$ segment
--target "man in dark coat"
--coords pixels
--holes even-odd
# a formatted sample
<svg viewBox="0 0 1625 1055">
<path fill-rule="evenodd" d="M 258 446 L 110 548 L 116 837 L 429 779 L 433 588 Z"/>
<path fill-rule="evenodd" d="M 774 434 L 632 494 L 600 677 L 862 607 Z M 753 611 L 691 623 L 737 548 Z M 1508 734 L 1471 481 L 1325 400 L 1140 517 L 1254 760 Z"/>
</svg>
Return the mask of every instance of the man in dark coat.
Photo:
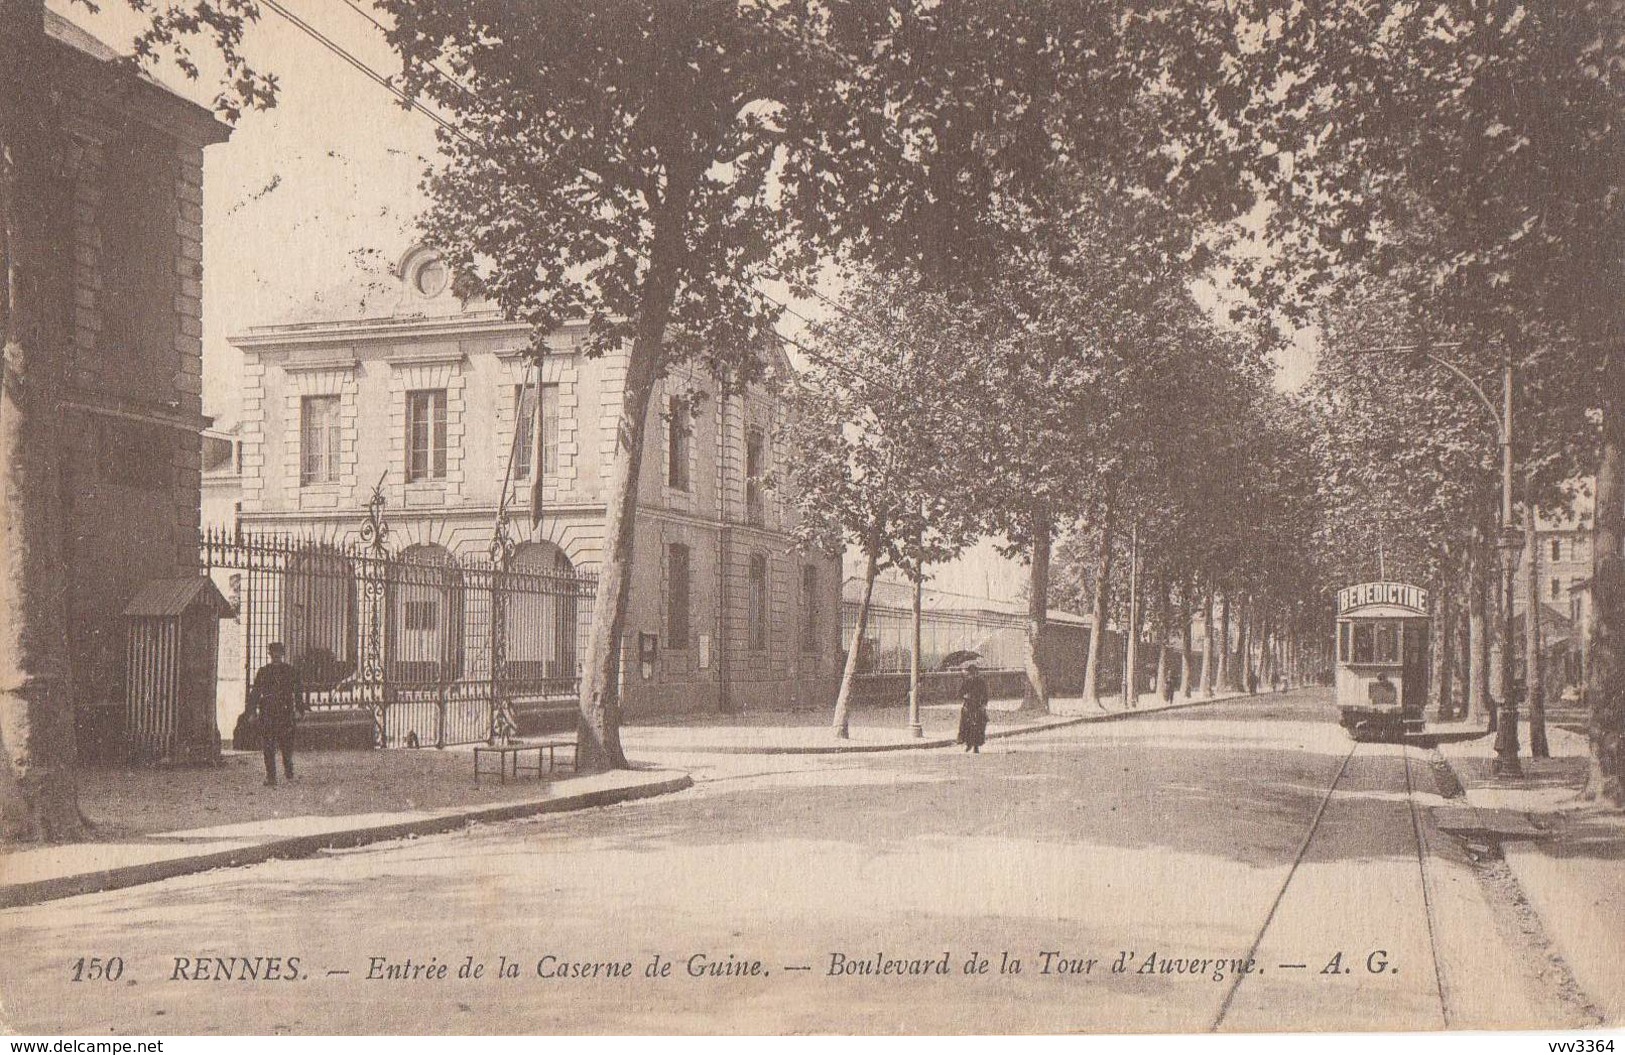
<svg viewBox="0 0 1625 1055">
<path fill-rule="evenodd" d="M 985 740 L 988 720 L 988 687 L 975 664 L 967 664 L 964 668 L 959 694 L 962 701 L 957 742 L 965 745 L 966 751 L 978 753 Z"/>
<path fill-rule="evenodd" d="M 307 709 L 298 670 L 284 660 L 284 645 L 272 642 L 267 648 L 271 661 L 260 668 L 255 675 L 248 702 L 249 710 L 256 714 L 261 738 L 267 786 L 277 786 L 276 755 L 280 751 L 286 779 L 293 779 L 293 755 L 294 733 L 297 717 Z"/>
</svg>

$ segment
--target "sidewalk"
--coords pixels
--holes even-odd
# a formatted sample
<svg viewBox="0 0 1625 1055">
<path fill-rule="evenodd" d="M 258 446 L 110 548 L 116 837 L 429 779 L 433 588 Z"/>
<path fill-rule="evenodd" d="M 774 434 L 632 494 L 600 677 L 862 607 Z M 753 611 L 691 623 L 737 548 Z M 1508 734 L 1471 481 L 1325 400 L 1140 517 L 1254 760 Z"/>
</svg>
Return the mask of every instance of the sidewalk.
<svg viewBox="0 0 1625 1055">
<path fill-rule="evenodd" d="M 264 788 L 259 754 L 229 751 L 221 767 L 163 769 L 87 768 L 80 771 L 81 807 L 93 826 L 86 842 L 33 848 L 0 847 L 0 908 L 131 886 L 220 867 L 232 867 L 403 837 L 448 831 L 476 821 L 493 821 L 585 808 L 678 791 L 693 784 L 687 773 L 649 767 L 562 779 L 473 783 L 471 753 L 467 749 L 305 752 L 297 757 L 298 780 Z M 822 754 L 952 747 L 959 707 L 949 704 L 922 708 L 923 737 L 910 736 L 905 707 L 854 710 L 848 741 L 833 738 L 827 709 L 683 717 L 667 724 L 622 727 L 623 743 L 630 758 L 666 754 Z M 1085 708 L 1080 700 L 1055 700 L 1056 715 L 1020 711 L 1017 701 L 995 701 L 990 708 L 989 739 L 1200 706 L 1234 697 L 1234 693 L 1167 704 L 1147 694 L 1136 709 L 1125 710 L 1119 696 Z"/>
<path fill-rule="evenodd" d="M 735 715 L 692 715 L 652 724 L 624 725 L 621 736 L 628 753 L 759 754 L 832 754 L 939 748 L 955 746 L 959 708 L 958 704 L 937 704 L 921 707 L 922 736 L 910 734 L 906 706 L 856 708 L 851 715 L 848 740 L 836 739 L 831 730 L 829 708 L 760 712 Z M 1138 708 L 1124 709 L 1121 696 L 1102 697 L 1101 706 L 1087 705 L 1079 698 L 1053 698 L 1052 713 L 1020 710 L 1017 700 L 995 700 L 989 704 L 989 741 L 1086 723 L 1118 720 L 1219 702 L 1244 694 L 1224 693 L 1166 703 L 1149 693 L 1141 696 Z"/>
<path fill-rule="evenodd" d="M 1485 832 L 1511 832 L 1500 837 L 1502 854 L 1519 885 L 1583 992 L 1612 1023 L 1625 1022 L 1625 973 L 1619 970 L 1619 952 L 1625 941 L 1625 818 L 1614 808 L 1576 800 L 1585 780 L 1588 746 L 1585 737 L 1556 727 L 1548 730 L 1551 759 L 1529 759 L 1527 726 L 1519 728 L 1524 778 L 1506 781 L 1491 776 L 1494 736 L 1439 745 Z M 1541 830 L 1539 837 L 1518 837 L 1515 830 L 1527 826 Z"/>
<path fill-rule="evenodd" d="M 262 787 L 259 755 L 228 754 L 224 767 L 168 770 L 82 769 L 81 808 L 94 825 L 89 842 L 36 847 L 0 846 L 0 908 L 131 886 L 212 869 L 311 855 L 322 850 L 453 830 L 468 824 L 588 808 L 678 791 L 693 784 L 686 773 L 654 769 L 624 770 L 541 782 L 531 779 L 473 785 L 471 755 L 467 751 L 311 752 L 297 757 L 299 780 L 272 788 Z"/>
</svg>

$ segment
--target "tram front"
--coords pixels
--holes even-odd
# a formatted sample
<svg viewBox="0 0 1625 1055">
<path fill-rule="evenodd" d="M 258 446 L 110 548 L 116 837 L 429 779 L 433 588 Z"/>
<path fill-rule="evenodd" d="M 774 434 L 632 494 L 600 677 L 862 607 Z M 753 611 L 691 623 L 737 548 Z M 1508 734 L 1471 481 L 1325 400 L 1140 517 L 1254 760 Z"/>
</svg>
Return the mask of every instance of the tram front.
<svg viewBox="0 0 1625 1055">
<path fill-rule="evenodd" d="M 1337 653 L 1336 690 L 1344 727 L 1359 740 L 1391 740 L 1422 730 L 1430 673 L 1428 597 L 1425 589 L 1399 582 L 1372 582 L 1340 589 L 1337 598 Z"/>
</svg>

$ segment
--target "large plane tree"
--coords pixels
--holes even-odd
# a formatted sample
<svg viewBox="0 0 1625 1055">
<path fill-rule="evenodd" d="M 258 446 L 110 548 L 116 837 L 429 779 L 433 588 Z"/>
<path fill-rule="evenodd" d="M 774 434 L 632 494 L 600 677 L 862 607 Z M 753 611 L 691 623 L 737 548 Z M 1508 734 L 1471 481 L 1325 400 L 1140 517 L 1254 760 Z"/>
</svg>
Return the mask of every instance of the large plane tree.
<svg viewBox="0 0 1625 1055">
<path fill-rule="evenodd" d="M 752 376 L 776 315 L 755 293 L 756 283 L 824 253 L 911 264 L 944 288 L 995 263 L 1007 226 L 1040 208 L 1058 158 L 1105 157 L 1117 191 L 1161 184 L 1200 163 L 1208 149 L 1199 81 L 1220 52 L 1205 5 L 1171 0 L 1127 17 L 1117 3 L 1024 4 L 1001 0 L 648 3 L 640 0 L 383 0 L 411 91 L 431 97 L 457 129 L 442 136 L 445 161 L 428 180 L 433 202 L 423 226 L 456 268 L 512 316 L 545 331 L 568 317 L 592 320 L 592 355 L 624 348 L 627 359 L 607 517 L 604 559 L 580 693 L 583 764 L 624 766 L 618 731 L 620 646 L 632 575 L 635 505 L 650 392 L 663 372 L 696 356 L 735 380 Z M 1210 198 L 1237 198 L 1230 186 L 1210 185 Z"/>
</svg>

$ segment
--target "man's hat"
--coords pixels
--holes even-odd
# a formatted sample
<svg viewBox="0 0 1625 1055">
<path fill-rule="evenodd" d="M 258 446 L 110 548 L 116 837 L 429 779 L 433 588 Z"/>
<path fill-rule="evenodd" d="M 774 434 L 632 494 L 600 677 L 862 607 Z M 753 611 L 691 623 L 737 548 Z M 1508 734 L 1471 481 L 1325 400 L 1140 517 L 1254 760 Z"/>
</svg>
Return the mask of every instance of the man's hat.
<svg viewBox="0 0 1625 1055">
<path fill-rule="evenodd" d="M 285 647 L 283 643 L 279 642 L 272 642 L 267 647 L 267 651 L 271 653 L 280 653 L 285 652 Z"/>
</svg>

